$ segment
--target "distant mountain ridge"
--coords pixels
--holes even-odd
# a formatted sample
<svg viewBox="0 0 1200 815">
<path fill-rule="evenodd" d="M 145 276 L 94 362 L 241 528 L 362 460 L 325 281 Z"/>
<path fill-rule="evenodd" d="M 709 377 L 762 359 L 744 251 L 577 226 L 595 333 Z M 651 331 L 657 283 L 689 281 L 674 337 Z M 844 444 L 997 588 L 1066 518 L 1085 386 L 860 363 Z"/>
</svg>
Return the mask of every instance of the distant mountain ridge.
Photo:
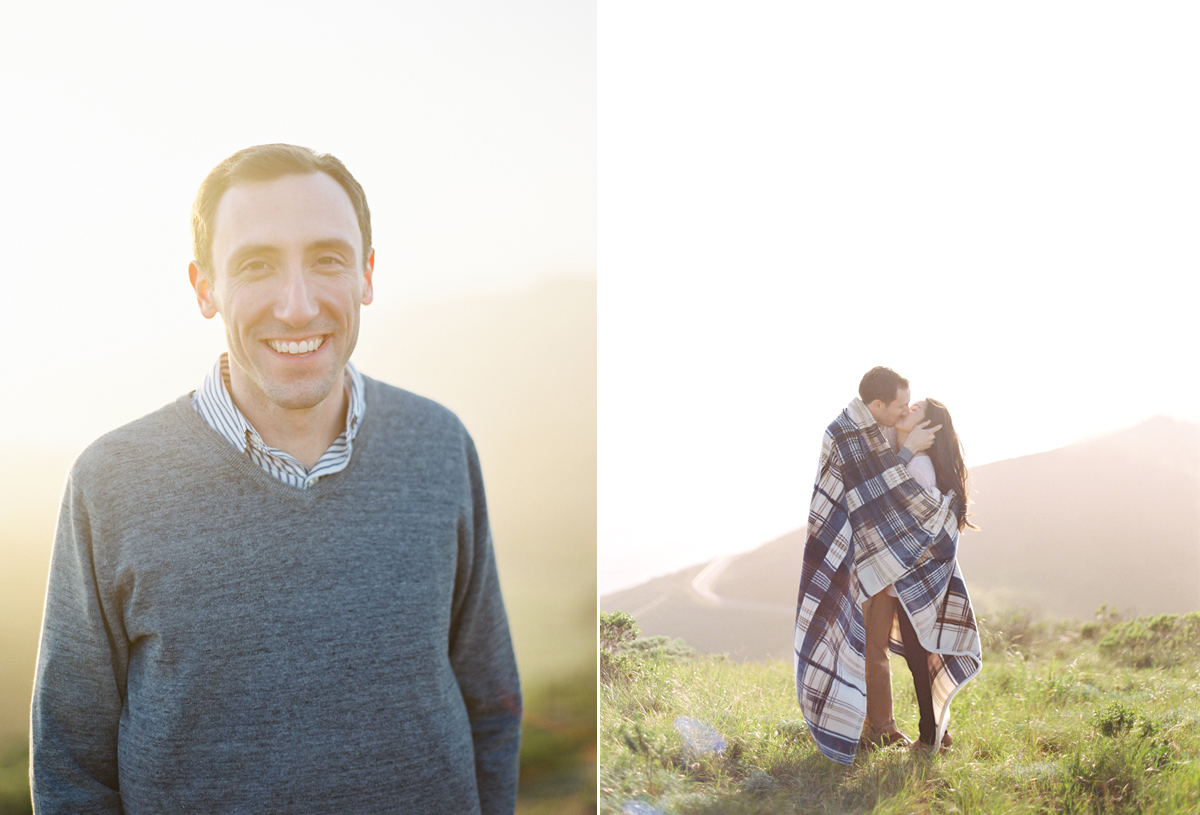
<svg viewBox="0 0 1200 815">
<path fill-rule="evenodd" d="M 1200 425 L 1158 416 L 1125 430 L 1043 453 L 981 465 L 972 470 L 971 519 L 982 528 L 964 533 L 958 556 L 977 612 L 1026 606 L 1047 617 L 1089 619 L 1101 605 L 1140 614 L 1179 613 L 1200 609 Z M 790 658 L 795 606 L 805 534 L 801 528 L 748 553 L 698 565 L 601 598 L 602 611 L 624 610 L 635 616 L 644 635 L 682 637 L 697 650 L 747 659 Z"/>
</svg>

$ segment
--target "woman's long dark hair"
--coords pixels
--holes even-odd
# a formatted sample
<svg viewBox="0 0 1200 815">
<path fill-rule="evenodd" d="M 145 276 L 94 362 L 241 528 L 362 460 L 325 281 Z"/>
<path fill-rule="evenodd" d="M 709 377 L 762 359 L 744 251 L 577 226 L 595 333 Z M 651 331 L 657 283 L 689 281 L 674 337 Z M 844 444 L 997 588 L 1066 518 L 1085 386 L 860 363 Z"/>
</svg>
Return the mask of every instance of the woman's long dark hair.
<svg viewBox="0 0 1200 815">
<path fill-rule="evenodd" d="M 978 529 L 976 525 L 967 520 L 968 488 L 968 474 L 964 462 L 962 446 L 946 406 L 936 399 L 926 398 L 925 418 L 931 427 L 941 425 L 931 446 L 927 451 L 935 468 L 937 488 L 944 494 L 953 491 L 959 497 L 957 512 L 960 532 L 966 527 Z"/>
</svg>

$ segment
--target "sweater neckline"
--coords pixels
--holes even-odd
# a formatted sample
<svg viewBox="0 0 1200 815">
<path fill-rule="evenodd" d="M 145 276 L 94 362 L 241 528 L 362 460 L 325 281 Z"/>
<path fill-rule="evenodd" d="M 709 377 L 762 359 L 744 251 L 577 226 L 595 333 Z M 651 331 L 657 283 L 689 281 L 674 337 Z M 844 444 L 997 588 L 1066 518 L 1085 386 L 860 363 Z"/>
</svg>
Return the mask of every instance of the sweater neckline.
<svg viewBox="0 0 1200 815">
<path fill-rule="evenodd" d="M 369 410 L 364 412 L 355 439 L 350 459 L 345 468 L 338 472 L 322 477 L 314 485 L 301 489 L 282 482 L 261 468 L 242 452 L 238 451 L 223 437 L 207 423 L 191 403 L 192 393 L 188 392 L 179 397 L 174 404 L 177 415 L 186 430 L 200 447 L 199 456 L 215 456 L 222 465 L 228 465 L 240 480 L 247 481 L 255 488 L 278 498 L 304 506 L 310 506 L 322 497 L 337 490 L 342 482 L 358 465 L 369 445 L 375 414 L 379 411 Z M 375 381 L 363 375 L 368 404 L 377 403 Z"/>
</svg>

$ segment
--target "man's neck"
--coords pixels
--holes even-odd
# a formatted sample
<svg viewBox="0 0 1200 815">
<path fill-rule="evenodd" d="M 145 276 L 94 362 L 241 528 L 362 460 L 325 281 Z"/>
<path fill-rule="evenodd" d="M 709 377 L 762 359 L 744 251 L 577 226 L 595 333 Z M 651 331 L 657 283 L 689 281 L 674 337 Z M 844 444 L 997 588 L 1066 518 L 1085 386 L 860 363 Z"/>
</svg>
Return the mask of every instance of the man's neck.
<svg viewBox="0 0 1200 815">
<path fill-rule="evenodd" d="M 333 388 L 324 400 L 311 408 L 290 410 L 266 400 L 258 391 L 235 372 L 236 366 L 230 365 L 230 395 L 235 405 L 268 446 L 286 452 L 310 470 L 345 429 L 349 401 L 344 370 L 340 379 L 342 386 Z"/>
</svg>

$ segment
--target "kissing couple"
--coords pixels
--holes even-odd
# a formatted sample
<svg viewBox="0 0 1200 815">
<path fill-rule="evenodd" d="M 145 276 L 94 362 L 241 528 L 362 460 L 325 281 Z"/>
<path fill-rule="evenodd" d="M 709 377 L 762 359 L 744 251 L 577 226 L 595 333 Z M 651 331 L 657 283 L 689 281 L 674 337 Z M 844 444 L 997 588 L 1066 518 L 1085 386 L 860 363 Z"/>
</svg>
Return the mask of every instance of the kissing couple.
<svg viewBox="0 0 1200 815">
<path fill-rule="evenodd" d="M 851 765 L 859 745 L 872 749 L 900 742 L 928 755 L 940 752 L 953 741 L 947 730 L 951 700 L 982 668 L 982 655 L 975 617 L 956 556 L 960 534 L 967 526 L 967 477 L 962 448 L 945 405 L 932 398 L 911 403 L 910 382 L 888 367 L 875 367 L 860 380 L 859 395 L 826 429 L 811 501 L 795 625 L 795 681 L 800 707 L 819 750 L 833 761 Z M 892 709 L 889 651 L 904 657 L 912 674 L 920 715 L 918 741 L 912 742 L 897 728 Z"/>
</svg>

